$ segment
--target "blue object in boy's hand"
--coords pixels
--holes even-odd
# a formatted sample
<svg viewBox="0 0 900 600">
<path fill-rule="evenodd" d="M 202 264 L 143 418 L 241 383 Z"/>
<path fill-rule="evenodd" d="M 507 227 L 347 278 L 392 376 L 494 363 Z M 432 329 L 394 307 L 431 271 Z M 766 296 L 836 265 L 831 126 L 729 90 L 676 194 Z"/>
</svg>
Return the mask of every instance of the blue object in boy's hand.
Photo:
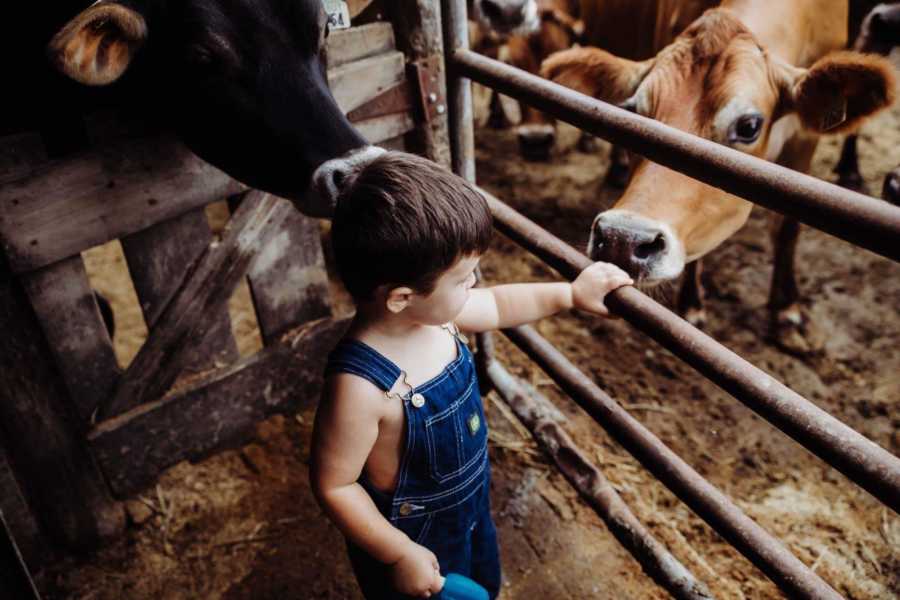
<svg viewBox="0 0 900 600">
<path fill-rule="evenodd" d="M 489 600 L 488 592 L 481 586 L 469 578 L 459 574 L 451 573 L 445 577 L 444 587 L 436 598 L 440 600 Z"/>
</svg>

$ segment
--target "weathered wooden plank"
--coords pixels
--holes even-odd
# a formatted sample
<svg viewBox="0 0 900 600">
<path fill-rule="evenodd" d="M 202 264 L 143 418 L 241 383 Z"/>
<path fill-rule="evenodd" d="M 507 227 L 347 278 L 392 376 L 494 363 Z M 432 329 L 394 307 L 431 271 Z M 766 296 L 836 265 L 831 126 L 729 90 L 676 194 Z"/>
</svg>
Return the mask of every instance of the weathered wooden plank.
<svg viewBox="0 0 900 600">
<path fill-rule="evenodd" d="M 339 107 L 346 113 L 360 106 L 365 102 L 391 87 L 396 85 L 405 80 L 405 64 L 404 55 L 400 52 L 393 51 L 388 53 L 363 59 L 346 64 L 328 71 L 329 84 L 333 95 Z"/>
<path fill-rule="evenodd" d="M 102 318 L 81 257 L 76 255 L 23 275 L 22 282 L 69 393 L 69 399 L 79 418 L 79 427 L 86 427 L 99 403 L 110 396 L 115 389 L 120 373 L 111 341 Z"/>
<path fill-rule="evenodd" d="M 47 160 L 46 153 L 41 137 L 38 133 L 29 132 L 0 137 L 0 185 L 16 180 L 29 174 L 41 164 Z"/>
<path fill-rule="evenodd" d="M 405 2 L 385 2 L 385 8 L 391 21 L 394 25 L 397 46 L 406 56 L 410 63 L 433 64 L 436 68 L 429 74 L 437 97 L 437 102 L 446 105 L 447 92 L 445 83 L 443 53 L 443 39 L 441 19 L 441 3 L 430 0 L 417 0 Z M 414 133 L 410 135 L 410 151 L 417 152 L 450 169 L 451 164 L 447 110 L 435 115 L 428 122 L 422 123 Z"/>
<path fill-rule="evenodd" d="M 152 329 L 163 309 L 172 297 L 187 273 L 213 240 L 203 207 L 173 218 L 121 239 L 121 244 L 148 329 Z M 239 356 L 236 342 L 233 336 L 227 306 L 222 306 L 206 337 L 185 357 L 185 370 L 198 371 L 234 362 Z"/>
<path fill-rule="evenodd" d="M 350 322 L 327 318 L 306 323 L 285 335 L 279 342 L 227 368 L 217 370 L 190 382 L 190 388 L 175 390 L 163 399 L 151 402 L 97 425 L 88 436 L 90 445 L 115 495 L 127 497 L 152 484 L 165 469 L 184 459 L 196 460 L 218 449 L 239 444 L 252 435 L 255 423 L 275 413 L 289 414 L 315 403 L 319 398 L 326 357 Z"/>
<path fill-rule="evenodd" d="M 278 339 L 286 330 L 301 323 L 330 315 L 329 287 L 317 220 L 306 217 L 296 211 L 285 219 L 278 234 L 273 238 L 257 258 L 248 275 L 250 289 L 263 341 L 267 345 Z"/>
<path fill-rule="evenodd" d="M 20 485 L 16 478 L 6 452 L 5 442 L 0 435 L 0 513 L 3 514 L 11 534 L 15 539 L 25 563 L 34 569 L 45 563 L 50 554 L 46 541 L 40 531 L 38 523 L 29 506 Z"/>
<path fill-rule="evenodd" d="M 9 460 L 28 487 L 28 500 L 44 531 L 56 546 L 74 549 L 90 548 L 121 532 L 124 527 L 124 513 L 120 505 L 109 498 L 107 488 L 84 444 L 82 433 L 72 426 L 72 419 L 60 402 L 66 392 L 49 349 L 20 282 L 12 275 L 4 261 L 0 258 L 0 321 L 3 325 L 0 348 L 0 426 L 4 433 Z"/>
<path fill-rule="evenodd" d="M 38 593 L 11 531 L 7 524 L 4 514 L 0 509 L 0 572 L 2 576 L 4 594 L 10 594 L 6 597 L 24 600 L 40 600 Z"/>
<path fill-rule="evenodd" d="M 326 52 L 328 68 L 332 69 L 353 61 L 390 52 L 395 50 L 395 44 L 393 28 L 389 22 L 377 22 L 347 29 L 334 31 L 329 35 L 326 45 Z"/>
<path fill-rule="evenodd" d="M 70 159 L 50 162 L 22 178 L 5 184 L 0 190 L 0 240 L 15 273 L 41 267 L 91 247 L 140 230 L 226 196 L 241 187 L 225 174 L 195 156 L 182 144 L 167 136 L 114 145 Z"/>
<path fill-rule="evenodd" d="M 384 141 L 404 134 L 414 130 L 416 126 L 416 124 L 411 114 L 407 113 L 398 113 L 374 118 L 354 123 L 354 125 L 361 134 L 372 144 L 379 144 Z"/>
<path fill-rule="evenodd" d="M 246 274 L 253 260 L 279 230 L 280 225 L 288 215 L 295 211 L 291 202 L 254 190 L 245 197 L 226 228 L 221 242 L 210 244 L 191 272 L 187 275 L 157 320 L 146 341 L 124 374 L 112 399 L 101 405 L 101 418 L 109 418 L 148 401 L 161 398 L 184 368 L 186 358 L 196 343 L 207 335 L 237 284 Z"/>
</svg>

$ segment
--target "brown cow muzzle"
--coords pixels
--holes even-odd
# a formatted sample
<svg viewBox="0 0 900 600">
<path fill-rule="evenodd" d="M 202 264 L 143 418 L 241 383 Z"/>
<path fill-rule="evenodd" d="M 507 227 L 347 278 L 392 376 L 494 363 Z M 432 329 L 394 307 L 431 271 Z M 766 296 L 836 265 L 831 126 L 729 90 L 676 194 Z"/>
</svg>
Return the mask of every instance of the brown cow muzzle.
<svg viewBox="0 0 900 600">
<path fill-rule="evenodd" d="M 588 245 L 588 255 L 592 260 L 610 262 L 620 267 L 641 283 L 652 284 L 677 277 L 684 268 L 684 254 L 681 244 L 668 226 L 645 217 L 621 210 L 610 210 L 598 215 L 593 224 Z"/>
<path fill-rule="evenodd" d="M 525 160 L 532 161 L 548 161 L 555 141 L 555 128 L 550 124 L 522 124 L 516 130 L 521 155 Z"/>
<path fill-rule="evenodd" d="M 537 9 L 535 0 L 476 0 L 475 4 L 476 12 L 481 18 L 482 22 L 491 29 L 499 33 L 517 33 L 523 35 L 533 32 L 538 28 Z"/>
</svg>

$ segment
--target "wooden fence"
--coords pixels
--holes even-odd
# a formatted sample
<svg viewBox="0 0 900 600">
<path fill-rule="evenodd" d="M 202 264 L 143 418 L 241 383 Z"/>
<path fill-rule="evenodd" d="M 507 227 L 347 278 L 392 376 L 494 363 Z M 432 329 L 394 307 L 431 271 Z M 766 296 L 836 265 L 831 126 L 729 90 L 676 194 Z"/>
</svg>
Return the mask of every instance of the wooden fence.
<svg viewBox="0 0 900 600">
<path fill-rule="evenodd" d="M 47 160 L 36 133 L 0 138 L 0 322 L 5 325 L 0 348 L 0 509 L 29 564 L 38 565 L 58 548 L 89 547 L 120 532 L 125 524 L 121 500 L 153 484 L 165 468 L 246 441 L 259 421 L 275 413 L 291 413 L 317 399 L 326 352 L 343 332 L 346 322 L 333 316 L 317 221 L 302 216 L 286 201 L 242 186 L 192 154 L 174 136 L 116 136 L 89 151 L 60 160 Z M 442 163 L 449 164 L 439 23 L 435 7 L 424 1 L 386 10 L 392 22 L 379 21 L 330 34 L 326 51 L 329 82 L 338 104 L 369 142 L 419 151 Z M 80 252 L 118 238 L 150 335 L 126 370 L 119 367 Z M 227 309 L 227 300 L 244 277 L 248 282 L 264 348 L 251 356 L 239 357 Z M 238 193 L 244 194 L 220 239 L 209 228 L 204 207 Z"/>
</svg>

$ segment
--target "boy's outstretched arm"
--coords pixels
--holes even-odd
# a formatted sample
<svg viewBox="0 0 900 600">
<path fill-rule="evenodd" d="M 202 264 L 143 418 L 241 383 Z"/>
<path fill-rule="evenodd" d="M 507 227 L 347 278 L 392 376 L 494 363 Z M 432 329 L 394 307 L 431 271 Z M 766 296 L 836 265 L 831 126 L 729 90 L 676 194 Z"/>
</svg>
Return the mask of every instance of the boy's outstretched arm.
<svg viewBox="0 0 900 600">
<path fill-rule="evenodd" d="M 443 582 L 438 571 L 438 561 L 431 551 L 415 543 L 404 533 L 395 527 L 380 513 L 369 495 L 357 481 L 378 436 L 378 429 L 385 400 L 382 392 L 366 381 L 351 375 L 339 374 L 327 379 L 325 392 L 316 414 L 312 443 L 310 481 L 315 496 L 327 514 L 344 535 L 376 560 L 391 566 L 395 585 L 399 591 L 409 595 L 427 597 L 439 591 Z"/>
<path fill-rule="evenodd" d="M 584 269 L 574 282 L 532 283 L 508 284 L 471 290 L 469 299 L 455 322 L 460 329 L 472 332 L 487 331 L 519 326 L 573 308 L 584 310 L 603 316 L 610 315 L 603 301 L 607 293 L 621 286 L 633 284 L 633 280 L 621 269 L 609 263 L 598 262 Z"/>
</svg>

